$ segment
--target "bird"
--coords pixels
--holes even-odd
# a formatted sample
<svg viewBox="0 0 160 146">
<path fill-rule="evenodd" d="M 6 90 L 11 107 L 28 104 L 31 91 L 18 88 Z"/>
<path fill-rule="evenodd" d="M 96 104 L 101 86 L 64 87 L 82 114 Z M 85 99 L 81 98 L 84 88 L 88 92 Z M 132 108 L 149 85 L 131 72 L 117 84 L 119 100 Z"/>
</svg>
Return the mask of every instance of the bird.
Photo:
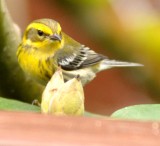
<svg viewBox="0 0 160 146">
<path fill-rule="evenodd" d="M 98 72 L 115 67 L 124 67 L 143 66 L 142 64 L 136 63 L 119 61 L 110 59 L 106 56 L 98 53 L 86 46 L 78 42 L 62 31 L 61 24 L 52 19 L 44 18 L 42 19 L 38 19 L 31 22 L 27 27 L 25 31 L 21 41 L 18 47 L 16 55 L 17 55 L 18 61 L 22 69 L 28 74 L 40 83 L 46 85 L 47 83 L 58 68 L 61 67 L 65 82 L 73 78 L 79 74 L 83 86 L 93 80 Z"/>
</svg>

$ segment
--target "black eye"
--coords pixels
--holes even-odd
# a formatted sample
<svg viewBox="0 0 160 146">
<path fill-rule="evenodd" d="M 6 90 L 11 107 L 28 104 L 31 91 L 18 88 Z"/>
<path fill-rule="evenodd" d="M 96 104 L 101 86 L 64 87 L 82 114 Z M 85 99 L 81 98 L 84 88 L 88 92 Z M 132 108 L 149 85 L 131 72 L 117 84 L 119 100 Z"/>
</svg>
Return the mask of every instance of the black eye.
<svg viewBox="0 0 160 146">
<path fill-rule="evenodd" d="M 38 34 L 39 36 L 43 36 L 44 34 L 44 32 L 40 30 L 38 30 Z"/>
</svg>

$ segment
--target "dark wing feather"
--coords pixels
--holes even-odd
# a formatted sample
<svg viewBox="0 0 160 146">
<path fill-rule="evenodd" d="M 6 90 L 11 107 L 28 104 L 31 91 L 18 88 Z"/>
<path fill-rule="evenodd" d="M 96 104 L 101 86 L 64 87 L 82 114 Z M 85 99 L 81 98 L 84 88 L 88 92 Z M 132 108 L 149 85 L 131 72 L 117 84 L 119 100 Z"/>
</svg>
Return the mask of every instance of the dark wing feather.
<svg viewBox="0 0 160 146">
<path fill-rule="evenodd" d="M 58 64 L 59 65 L 63 68 L 61 69 L 68 70 L 72 70 L 84 68 L 92 65 L 95 64 L 100 61 L 106 58 L 106 57 L 100 54 L 98 54 L 92 50 L 89 49 L 89 48 L 82 45 L 81 44 L 80 48 L 72 48 L 72 51 L 71 52 L 67 52 L 67 50 L 64 54 L 63 52 L 63 55 L 59 53 L 57 60 Z"/>
</svg>

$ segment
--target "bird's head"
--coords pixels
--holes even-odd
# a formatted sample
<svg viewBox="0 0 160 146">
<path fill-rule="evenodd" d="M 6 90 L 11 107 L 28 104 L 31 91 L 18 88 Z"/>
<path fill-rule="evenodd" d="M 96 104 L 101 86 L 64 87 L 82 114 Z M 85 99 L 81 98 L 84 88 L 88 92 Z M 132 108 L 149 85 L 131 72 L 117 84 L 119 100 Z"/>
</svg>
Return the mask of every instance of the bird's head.
<svg viewBox="0 0 160 146">
<path fill-rule="evenodd" d="M 23 42 L 27 45 L 32 45 L 33 48 L 38 49 L 41 51 L 46 52 L 44 51 L 48 52 L 49 50 L 52 51 L 57 49 L 60 48 L 63 42 L 62 40 L 62 36 L 61 27 L 59 23 L 51 19 L 38 19 L 40 20 L 36 20 L 29 24 L 24 34 L 22 42 Z"/>
</svg>

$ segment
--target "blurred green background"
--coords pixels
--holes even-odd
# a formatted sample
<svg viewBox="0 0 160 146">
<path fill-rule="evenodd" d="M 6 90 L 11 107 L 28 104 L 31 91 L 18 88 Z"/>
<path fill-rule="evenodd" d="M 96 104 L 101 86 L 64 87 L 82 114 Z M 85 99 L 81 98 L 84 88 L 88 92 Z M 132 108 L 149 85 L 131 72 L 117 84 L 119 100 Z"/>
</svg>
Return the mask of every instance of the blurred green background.
<svg viewBox="0 0 160 146">
<path fill-rule="evenodd" d="M 98 52 L 106 55 L 112 59 L 134 62 L 144 64 L 144 67 L 124 68 L 115 68 L 98 74 L 97 78 L 85 87 L 85 98 L 86 96 L 85 104 L 88 111 L 104 114 L 109 114 L 116 110 L 125 106 L 146 103 L 158 103 L 160 100 L 160 66 L 159 68 L 160 60 L 160 0 L 83 0 L 22 0 L 15 0 L 13 1 L 7 0 L 7 4 L 14 21 L 19 25 L 23 32 L 26 27 L 32 20 L 42 18 L 51 18 L 58 21 L 61 25 L 64 32 L 68 34 L 76 40 Z M 27 102 L 31 102 L 30 100 L 21 98 Z"/>
</svg>

